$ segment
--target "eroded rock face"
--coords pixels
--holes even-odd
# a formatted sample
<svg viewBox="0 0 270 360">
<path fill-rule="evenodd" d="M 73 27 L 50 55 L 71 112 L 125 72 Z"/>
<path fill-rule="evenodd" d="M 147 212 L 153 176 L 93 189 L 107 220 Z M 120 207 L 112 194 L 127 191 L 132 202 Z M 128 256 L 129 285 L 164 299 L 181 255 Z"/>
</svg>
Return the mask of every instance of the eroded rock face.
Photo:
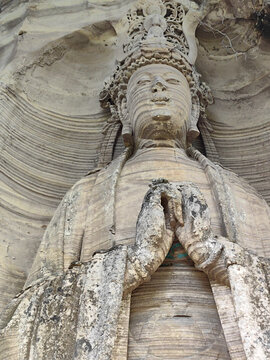
<svg viewBox="0 0 270 360">
<path fill-rule="evenodd" d="M 110 75 L 117 59 L 123 56 L 122 45 L 126 37 L 127 24 L 123 18 L 134 1 L 83 2 L 56 4 L 50 2 L 6 1 L 1 6 L 1 55 L 0 59 L 1 75 L 1 163 L 0 256 L 0 273 L 1 309 L 22 288 L 31 267 L 43 234 L 60 200 L 73 183 L 97 166 L 103 127 L 110 115 L 108 111 L 101 109 L 98 98 L 105 77 Z M 267 27 L 269 3 L 258 0 L 252 3 L 240 1 L 220 1 L 212 7 L 199 25 L 197 32 L 199 43 L 196 66 L 212 90 L 214 103 L 208 107 L 207 114 L 208 122 L 200 127 L 202 138 L 199 145 L 210 159 L 219 162 L 245 178 L 269 201 L 270 191 L 269 183 L 270 167 L 269 162 L 270 154 L 268 105 L 269 73 L 269 41 Z M 123 140 L 119 135 L 115 146 L 109 141 L 114 159 L 124 150 Z M 267 246 L 266 224 L 259 225 L 259 235 Z M 246 211 L 241 211 L 240 228 L 244 229 Z M 261 200 L 251 202 L 255 214 Z M 185 6 L 198 7 L 195 3 L 183 2 Z M 240 188 L 238 180 L 232 179 L 233 183 Z"/>
</svg>

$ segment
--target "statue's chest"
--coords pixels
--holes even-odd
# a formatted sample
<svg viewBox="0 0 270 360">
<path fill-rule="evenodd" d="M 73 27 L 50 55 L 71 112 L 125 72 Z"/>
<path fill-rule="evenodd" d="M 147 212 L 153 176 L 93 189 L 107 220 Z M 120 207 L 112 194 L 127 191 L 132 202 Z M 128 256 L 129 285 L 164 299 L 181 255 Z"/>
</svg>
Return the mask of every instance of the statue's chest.
<svg viewBox="0 0 270 360">
<path fill-rule="evenodd" d="M 204 172 L 196 162 L 186 157 L 178 156 L 172 149 L 166 150 L 147 152 L 142 156 L 135 157 L 125 164 L 120 177 L 117 187 L 115 208 L 116 242 L 119 244 L 126 244 L 134 242 L 136 231 L 136 224 L 138 215 L 145 195 L 149 188 L 149 185 L 153 179 L 164 178 L 171 182 L 181 182 L 190 181 L 195 183 L 203 193 L 207 200 L 211 215 L 213 226 L 215 229 L 216 233 L 220 234 L 221 223 L 218 209 L 213 198 L 209 182 Z"/>
</svg>

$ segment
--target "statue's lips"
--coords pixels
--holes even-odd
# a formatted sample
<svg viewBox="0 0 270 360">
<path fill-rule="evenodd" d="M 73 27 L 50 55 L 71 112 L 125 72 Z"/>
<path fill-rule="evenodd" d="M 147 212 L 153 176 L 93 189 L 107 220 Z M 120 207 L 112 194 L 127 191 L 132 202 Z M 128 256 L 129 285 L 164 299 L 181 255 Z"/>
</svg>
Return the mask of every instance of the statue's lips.
<svg viewBox="0 0 270 360">
<path fill-rule="evenodd" d="M 157 105 L 167 105 L 170 100 L 168 97 L 156 97 L 152 99 L 151 98 L 151 102 L 152 102 Z"/>
<path fill-rule="evenodd" d="M 152 118 L 153 120 L 162 121 L 166 121 L 170 119 L 171 117 L 171 112 L 170 110 L 165 108 L 166 109 L 157 108 L 157 109 L 152 111 Z M 162 107 L 168 105 L 171 100 L 168 97 L 164 96 L 162 97 L 155 97 L 151 99 L 151 101 L 153 104 L 154 105 L 158 105 Z"/>
</svg>

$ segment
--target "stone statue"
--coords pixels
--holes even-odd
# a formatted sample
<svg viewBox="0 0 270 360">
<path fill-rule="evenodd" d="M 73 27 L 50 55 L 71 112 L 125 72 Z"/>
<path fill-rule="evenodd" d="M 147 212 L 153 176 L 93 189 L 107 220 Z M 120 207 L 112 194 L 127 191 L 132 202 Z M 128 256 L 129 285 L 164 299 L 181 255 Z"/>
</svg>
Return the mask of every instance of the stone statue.
<svg viewBox="0 0 270 360">
<path fill-rule="evenodd" d="M 12 302 L 1 316 L 0 359 L 40 360 L 61 359 L 185 359 L 190 357 L 204 359 L 269 359 L 269 295 L 268 278 L 269 262 L 266 258 L 270 249 L 269 207 L 245 182 L 211 162 L 190 145 L 199 132 L 197 123 L 205 121 L 205 108 L 211 100 L 211 93 L 194 68 L 196 57 L 195 29 L 198 22 L 198 14 L 195 10 L 187 13 L 180 3 L 165 1 L 141 1 L 128 18 L 130 23 L 129 42 L 125 47 L 126 54 L 101 94 L 101 105 L 111 111 L 111 117 L 104 129 L 104 138 L 98 169 L 76 183 L 64 197 L 46 231 L 24 289 Z M 121 127 L 126 149 L 121 156 L 111 162 L 116 135 Z"/>
</svg>

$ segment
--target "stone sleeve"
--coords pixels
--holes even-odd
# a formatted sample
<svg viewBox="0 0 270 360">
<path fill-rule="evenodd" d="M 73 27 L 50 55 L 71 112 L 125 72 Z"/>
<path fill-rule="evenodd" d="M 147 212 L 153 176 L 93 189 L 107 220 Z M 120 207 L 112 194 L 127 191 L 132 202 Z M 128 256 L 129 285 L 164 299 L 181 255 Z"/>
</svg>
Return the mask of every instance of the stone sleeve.
<svg viewBox="0 0 270 360">
<path fill-rule="evenodd" d="M 48 277 L 58 275 L 67 270 L 72 262 L 80 261 L 80 256 L 84 229 L 92 186 L 92 179 L 84 178 L 75 184 L 66 194 L 59 205 L 45 232 L 24 288 L 32 286 L 35 282 Z"/>
</svg>

